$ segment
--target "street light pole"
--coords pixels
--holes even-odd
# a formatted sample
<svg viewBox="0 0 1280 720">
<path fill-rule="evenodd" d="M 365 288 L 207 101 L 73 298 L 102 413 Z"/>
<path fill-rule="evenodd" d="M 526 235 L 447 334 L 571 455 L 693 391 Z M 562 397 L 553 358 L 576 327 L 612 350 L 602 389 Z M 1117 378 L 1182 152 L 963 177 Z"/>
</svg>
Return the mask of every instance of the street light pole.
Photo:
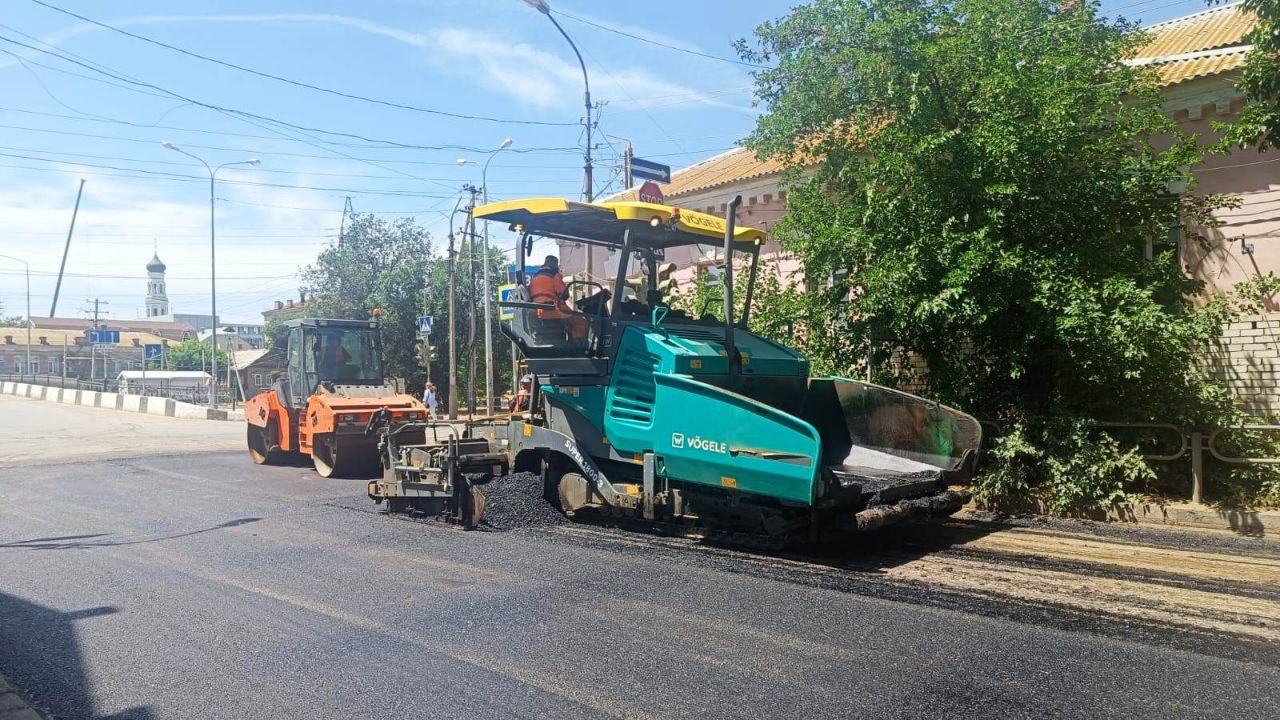
<svg viewBox="0 0 1280 720">
<path fill-rule="evenodd" d="M 257 165 L 261 162 L 256 158 L 251 158 L 245 161 L 228 162 L 213 168 L 203 159 L 180 148 L 167 141 L 163 141 L 163 147 L 195 159 L 204 165 L 209 174 L 210 182 L 210 239 L 211 261 L 211 311 L 212 315 L 211 358 L 210 373 L 212 377 L 210 406 L 216 409 L 218 388 L 216 357 L 218 321 L 216 299 L 216 240 L 215 201 L 216 175 L 218 171 L 226 167 L 236 165 Z"/>
<path fill-rule="evenodd" d="M 579 62 L 584 82 L 585 134 L 584 173 L 584 200 L 589 203 L 593 201 L 594 197 L 592 173 L 593 173 L 592 156 L 592 123 L 591 119 L 592 107 L 587 69 L 581 54 L 573 41 L 552 14 L 549 4 L 544 0 L 523 0 L 526 4 L 545 15 L 569 44 Z M 585 244 L 586 277 L 590 279 L 592 275 L 592 245 Z"/>
<path fill-rule="evenodd" d="M 491 297 L 492 291 L 489 264 L 489 223 L 486 217 L 484 224 L 482 252 L 483 282 L 484 294 L 483 307 L 484 325 L 486 413 L 492 415 L 495 410 L 495 374 L 493 364 L 493 339 L 492 334 Z M 487 192 L 487 170 L 490 162 L 497 154 L 511 145 L 513 141 L 508 137 L 503 140 L 498 148 L 490 152 L 482 168 L 482 194 L 485 205 L 490 201 Z"/>
<path fill-rule="evenodd" d="M 26 283 L 26 313 L 27 339 L 26 346 L 25 367 L 28 372 L 31 372 L 31 358 L 30 354 L 31 344 L 31 332 L 32 322 L 30 306 L 30 284 L 29 263 L 21 258 L 7 255 L 0 255 L 0 258 L 4 258 L 22 263 L 25 269 Z"/>
</svg>

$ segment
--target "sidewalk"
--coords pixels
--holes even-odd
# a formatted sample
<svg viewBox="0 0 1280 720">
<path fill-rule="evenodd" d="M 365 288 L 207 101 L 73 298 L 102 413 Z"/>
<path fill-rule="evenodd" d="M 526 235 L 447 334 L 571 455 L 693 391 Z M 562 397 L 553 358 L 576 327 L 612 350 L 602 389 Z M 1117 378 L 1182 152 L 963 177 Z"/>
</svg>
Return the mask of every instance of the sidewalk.
<svg viewBox="0 0 1280 720">
<path fill-rule="evenodd" d="M 1245 535 L 1275 537 L 1280 536 L 1280 510 L 1256 510 L 1233 508 L 1221 508 L 1208 505 L 1185 503 L 1158 504 L 1153 502 L 1120 503 L 1104 511 L 1100 509 L 1088 512 L 1071 514 L 1066 517 L 1089 520 L 1159 525 L 1229 531 Z M 1032 502 L 1024 509 L 1026 514 L 1052 515 L 1048 507 L 1041 503 Z M 969 511 L 991 512 L 988 508 L 971 501 L 963 510 Z"/>
<path fill-rule="evenodd" d="M 4 675 L 0 673 L 0 720 L 45 720 L 44 716 L 34 710 L 22 694 Z"/>
</svg>

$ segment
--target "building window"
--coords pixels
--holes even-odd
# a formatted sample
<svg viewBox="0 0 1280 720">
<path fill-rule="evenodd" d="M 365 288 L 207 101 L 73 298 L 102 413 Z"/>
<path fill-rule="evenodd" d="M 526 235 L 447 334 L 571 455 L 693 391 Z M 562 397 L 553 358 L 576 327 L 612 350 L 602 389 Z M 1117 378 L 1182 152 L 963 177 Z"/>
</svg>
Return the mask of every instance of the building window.
<svg viewBox="0 0 1280 720">
<path fill-rule="evenodd" d="M 252 373 L 252 383 L 254 387 L 261 387 L 264 385 L 263 381 L 263 377 L 261 373 Z"/>
</svg>

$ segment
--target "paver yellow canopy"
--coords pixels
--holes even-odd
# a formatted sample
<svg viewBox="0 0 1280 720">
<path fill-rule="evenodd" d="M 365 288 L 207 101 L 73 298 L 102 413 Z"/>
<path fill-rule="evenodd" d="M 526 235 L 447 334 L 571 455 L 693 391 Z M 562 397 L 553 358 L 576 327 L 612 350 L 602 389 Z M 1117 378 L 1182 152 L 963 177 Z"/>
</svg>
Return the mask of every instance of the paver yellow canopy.
<svg viewBox="0 0 1280 720">
<path fill-rule="evenodd" d="M 589 241 L 621 247 L 624 231 L 629 230 L 633 246 L 661 249 L 685 245 L 719 243 L 725 238 L 727 221 L 714 215 L 658 204 L 630 201 L 624 202 L 582 203 L 558 198 L 533 198 L 494 203 L 478 207 L 474 217 L 509 223 L 512 227 L 531 234 L 564 239 Z M 766 234 L 758 229 L 747 227 L 734 227 L 734 244 L 745 250 L 764 241 Z"/>
</svg>

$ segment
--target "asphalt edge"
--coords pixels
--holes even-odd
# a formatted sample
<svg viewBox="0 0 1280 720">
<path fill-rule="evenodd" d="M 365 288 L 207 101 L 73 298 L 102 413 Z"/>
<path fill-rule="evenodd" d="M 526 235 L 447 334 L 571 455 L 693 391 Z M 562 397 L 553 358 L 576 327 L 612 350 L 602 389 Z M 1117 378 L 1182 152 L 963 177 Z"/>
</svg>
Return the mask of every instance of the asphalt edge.
<svg viewBox="0 0 1280 720">
<path fill-rule="evenodd" d="M 46 716 L 35 709 L 20 689 L 7 679 L 4 675 L 0 673 L 0 720 L 48 720 Z"/>
<path fill-rule="evenodd" d="M 243 410 L 214 409 L 179 401 L 169 398 L 56 387 L 9 381 L 0 381 L 0 394 L 4 394 L 80 406 L 105 408 L 168 417 L 225 421 L 239 421 L 244 419 Z"/>
</svg>

